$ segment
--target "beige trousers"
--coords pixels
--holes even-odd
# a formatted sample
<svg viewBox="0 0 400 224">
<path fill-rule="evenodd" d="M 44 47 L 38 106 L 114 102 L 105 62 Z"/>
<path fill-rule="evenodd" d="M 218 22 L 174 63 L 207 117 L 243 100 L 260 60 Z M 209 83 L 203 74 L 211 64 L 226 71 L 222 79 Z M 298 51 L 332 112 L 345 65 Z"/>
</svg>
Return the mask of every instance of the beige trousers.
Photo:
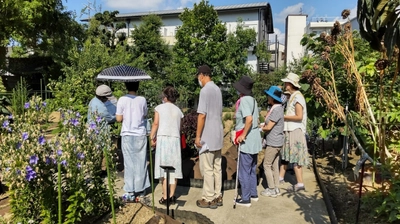
<svg viewBox="0 0 400 224">
<path fill-rule="evenodd" d="M 279 154 L 282 148 L 283 147 L 275 147 L 267 146 L 265 150 L 263 166 L 268 185 L 268 188 L 272 189 L 280 187 L 279 186 Z"/>
<path fill-rule="evenodd" d="M 202 198 L 207 201 L 211 201 L 215 198 L 221 195 L 222 182 L 221 155 L 221 149 L 216 151 L 208 151 L 200 154 L 199 159 L 199 166 L 201 174 L 203 177 L 203 185 Z"/>
</svg>

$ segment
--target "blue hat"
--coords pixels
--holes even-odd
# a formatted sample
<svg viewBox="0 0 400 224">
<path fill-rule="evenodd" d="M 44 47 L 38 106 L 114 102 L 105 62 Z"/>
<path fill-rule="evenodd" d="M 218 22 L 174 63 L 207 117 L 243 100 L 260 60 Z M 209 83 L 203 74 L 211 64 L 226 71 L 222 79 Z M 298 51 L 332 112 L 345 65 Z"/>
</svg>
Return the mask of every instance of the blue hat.
<svg viewBox="0 0 400 224">
<path fill-rule="evenodd" d="M 281 94 L 282 94 L 282 90 L 277 86 L 271 86 L 268 90 L 264 90 L 264 91 L 267 95 L 271 97 L 275 100 L 281 103 L 282 103 Z"/>
</svg>

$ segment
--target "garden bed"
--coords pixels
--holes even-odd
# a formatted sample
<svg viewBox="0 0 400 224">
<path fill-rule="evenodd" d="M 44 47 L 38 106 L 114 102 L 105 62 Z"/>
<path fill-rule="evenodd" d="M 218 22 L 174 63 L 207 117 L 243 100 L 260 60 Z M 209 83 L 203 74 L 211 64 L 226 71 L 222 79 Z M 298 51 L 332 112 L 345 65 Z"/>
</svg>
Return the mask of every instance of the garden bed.
<svg viewBox="0 0 400 224">
<path fill-rule="evenodd" d="M 329 152 L 325 152 L 322 156 L 316 158 L 316 165 L 323 184 L 324 184 L 328 192 L 338 223 L 355 223 L 359 199 L 359 180 L 355 180 L 353 169 L 360 156 L 358 155 L 349 155 L 349 162 L 346 170 L 342 171 L 342 160 L 338 153 L 334 157 L 331 149 Z M 359 223 L 378 223 L 379 220 L 371 219 L 371 215 L 361 208 L 359 218 Z M 381 186 L 376 182 L 373 187 L 371 182 L 367 180 L 370 178 L 365 178 L 365 174 L 362 190 L 362 195 Z"/>
</svg>

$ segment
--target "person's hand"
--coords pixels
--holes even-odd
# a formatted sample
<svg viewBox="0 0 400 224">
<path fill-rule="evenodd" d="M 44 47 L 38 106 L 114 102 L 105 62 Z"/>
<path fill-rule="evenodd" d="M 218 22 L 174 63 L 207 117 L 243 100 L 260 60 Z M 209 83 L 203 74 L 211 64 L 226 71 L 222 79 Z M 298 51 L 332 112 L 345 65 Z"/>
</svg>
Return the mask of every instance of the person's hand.
<svg viewBox="0 0 400 224">
<path fill-rule="evenodd" d="M 201 148 L 202 146 L 200 142 L 201 141 L 199 137 L 196 137 L 195 141 L 195 145 L 197 148 Z"/>
<path fill-rule="evenodd" d="M 151 141 L 151 147 L 155 148 L 156 146 L 156 138 L 153 138 Z"/>
<path fill-rule="evenodd" d="M 246 135 L 245 134 L 241 134 L 237 139 L 236 141 L 239 143 L 241 143 L 245 141 L 246 137 Z"/>
</svg>

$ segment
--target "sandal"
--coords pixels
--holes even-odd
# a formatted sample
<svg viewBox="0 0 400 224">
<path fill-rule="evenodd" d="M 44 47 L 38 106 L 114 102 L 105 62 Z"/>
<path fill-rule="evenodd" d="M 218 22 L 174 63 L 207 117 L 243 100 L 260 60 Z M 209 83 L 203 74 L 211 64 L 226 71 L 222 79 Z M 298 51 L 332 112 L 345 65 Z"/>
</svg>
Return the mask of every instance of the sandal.
<svg viewBox="0 0 400 224">
<path fill-rule="evenodd" d="M 159 201 L 160 204 L 166 204 L 167 203 L 167 199 L 165 199 L 162 197 Z"/>
<path fill-rule="evenodd" d="M 176 202 L 176 196 L 174 196 L 170 197 L 169 201 L 170 199 L 170 204 L 174 205 Z"/>
</svg>

